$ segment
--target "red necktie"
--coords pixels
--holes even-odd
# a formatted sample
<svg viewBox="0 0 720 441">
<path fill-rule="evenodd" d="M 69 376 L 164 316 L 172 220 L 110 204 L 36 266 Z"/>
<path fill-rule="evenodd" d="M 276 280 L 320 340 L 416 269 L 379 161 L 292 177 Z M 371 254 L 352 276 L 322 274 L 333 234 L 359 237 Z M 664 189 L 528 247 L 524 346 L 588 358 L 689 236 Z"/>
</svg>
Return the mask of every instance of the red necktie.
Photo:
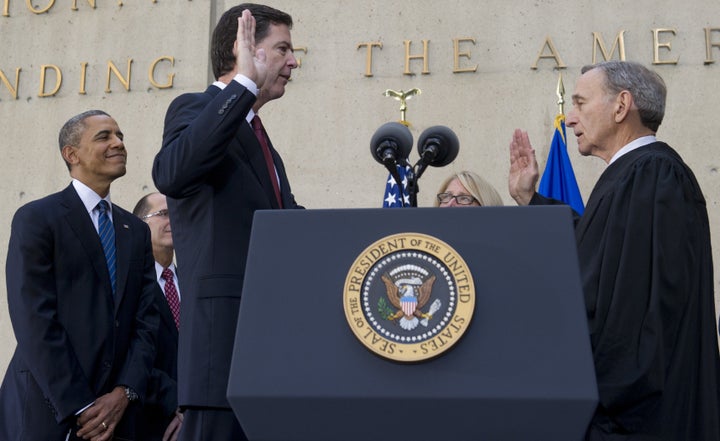
<svg viewBox="0 0 720 441">
<path fill-rule="evenodd" d="M 262 148 L 263 154 L 273 187 L 274 191 L 279 207 L 282 208 L 282 200 L 280 195 L 280 191 L 274 164 L 265 131 L 261 121 L 258 115 L 255 115 L 251 121 L 251 124 Z"/>
<path fill-rule="evenodd" d="M 166 299 L 173 316 L 177 328 L 179 329 L 180 301 L 179 296 L 174 281 L 173 272 L 169 268 L 165 268 L 160 276 L 165 280 L 164 290 Z"/>
</svg>

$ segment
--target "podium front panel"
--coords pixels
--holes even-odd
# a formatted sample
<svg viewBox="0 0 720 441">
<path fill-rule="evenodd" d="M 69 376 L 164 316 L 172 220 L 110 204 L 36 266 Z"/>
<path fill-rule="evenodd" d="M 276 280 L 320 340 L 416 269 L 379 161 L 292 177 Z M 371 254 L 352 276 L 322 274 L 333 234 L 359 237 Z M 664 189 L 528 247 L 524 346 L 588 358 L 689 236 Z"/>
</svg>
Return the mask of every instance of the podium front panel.
<svg viewBox="0 0 720 441">
<path fill-rule="evenodd" d="M 581 440 L 598 399 L 571 218 L 568 207 L 546 207 L 509 207 L 259 211 L 255 214 L 240 310 L 228 392 L 229 400 L 250 440 L 340 441 L 425 440 Z M 467 331 L 453 347 L 434 359 L 407 364 L 389 360 L 369 351 L 353 334 L 343 310 L 343 288 L 352 264 L 369 245 L 388 235 L 420 232 L 445 242 L 460 254 L 471 269 L 475 291 L 475 311 Z"/>
</svg>

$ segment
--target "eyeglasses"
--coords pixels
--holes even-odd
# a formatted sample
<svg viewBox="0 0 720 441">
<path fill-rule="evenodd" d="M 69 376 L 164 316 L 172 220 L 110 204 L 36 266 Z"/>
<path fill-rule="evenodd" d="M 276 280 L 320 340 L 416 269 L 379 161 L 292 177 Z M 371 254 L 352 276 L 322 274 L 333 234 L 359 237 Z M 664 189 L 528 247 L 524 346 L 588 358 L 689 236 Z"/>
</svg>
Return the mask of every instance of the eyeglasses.
<svg viewBox="0 0 720 441">
<path fill-rule="evenodd" d="M 450 193 L 441 193 L 437 195 L 437 199 L 441 204 L 445 204 L 450 203 L 451 199 L 455 199 L 458 205 L 470 205 L 477 201 L 476 198 L 471 195 L 454 195 Z"/>
<path fill-rule="evenodd" d="M 168 211 L 167 209 L 163 209 L 158 211 L 157 211 L 143 216 L 142 219 L 145 220 L 155 216 L 164 217 L 162 218 L 168 217 Z"/>
</svg>

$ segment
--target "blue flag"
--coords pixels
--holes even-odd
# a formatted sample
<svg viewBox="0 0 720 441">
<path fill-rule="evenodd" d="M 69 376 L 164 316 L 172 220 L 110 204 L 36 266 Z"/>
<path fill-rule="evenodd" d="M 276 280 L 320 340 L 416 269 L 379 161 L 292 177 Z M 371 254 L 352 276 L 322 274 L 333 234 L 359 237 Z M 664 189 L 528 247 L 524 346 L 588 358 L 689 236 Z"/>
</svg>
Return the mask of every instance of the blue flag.
<svg viewBox="0 0 720 441">
<path fill-rule="evenodd" d="M 411 167 L 407 166 L 397 165 L 397 168 L 401 183 L 402 188 L 399 188 L 393 176 L 389 173 L 385 189 L 383 204 L 383 208 L 391 208 L 410 207 L 410 201 L 408 189 L 408 182 L 407 175 Z"/>
<path fill-rule="evenodd" d="M 555 117 L 555 130 L 546 166 L 541 179 L 538 191 L 541 195 L 564 202 L 569 205 L 581 216 L 584 211 L 584 205 L 567 151 L 565 123 L 565 117 L 562 113 Z"/>
</svg>

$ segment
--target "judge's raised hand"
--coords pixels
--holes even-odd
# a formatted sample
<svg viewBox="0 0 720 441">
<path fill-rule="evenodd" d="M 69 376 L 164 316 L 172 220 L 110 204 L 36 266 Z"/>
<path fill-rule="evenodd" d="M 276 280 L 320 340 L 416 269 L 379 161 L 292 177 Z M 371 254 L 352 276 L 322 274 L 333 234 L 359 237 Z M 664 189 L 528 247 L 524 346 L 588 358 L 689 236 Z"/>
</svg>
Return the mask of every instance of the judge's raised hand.
<svg viewBox="0 0 720 441">
<path fill-rule="evenodd" d="M 512 198 L 520 205 L 528 205 L 536 190 L 536 186 L 539 176 L 538 164 L 535 156 L 535 152 L 530 143 L 527 132 L 517 129 L 513 133 L 513 138 L 510 144 L 510 168 L 508 182 L 509 192 Z"/>
<path fill-rule="evenodd" d="M 236 58 L 236 64 L 237 72 L 245 76 L 254 81 L 258 88 L 262 87 L 267 76 L 267 65 L 266 63 L 267 55 L 264 48 L 256 49 L 255 36 L 256 23 L 254 18 L 249 10 L 244 10 L 238 20 L 238 30 L 233 52 Z"/>
</svg>

